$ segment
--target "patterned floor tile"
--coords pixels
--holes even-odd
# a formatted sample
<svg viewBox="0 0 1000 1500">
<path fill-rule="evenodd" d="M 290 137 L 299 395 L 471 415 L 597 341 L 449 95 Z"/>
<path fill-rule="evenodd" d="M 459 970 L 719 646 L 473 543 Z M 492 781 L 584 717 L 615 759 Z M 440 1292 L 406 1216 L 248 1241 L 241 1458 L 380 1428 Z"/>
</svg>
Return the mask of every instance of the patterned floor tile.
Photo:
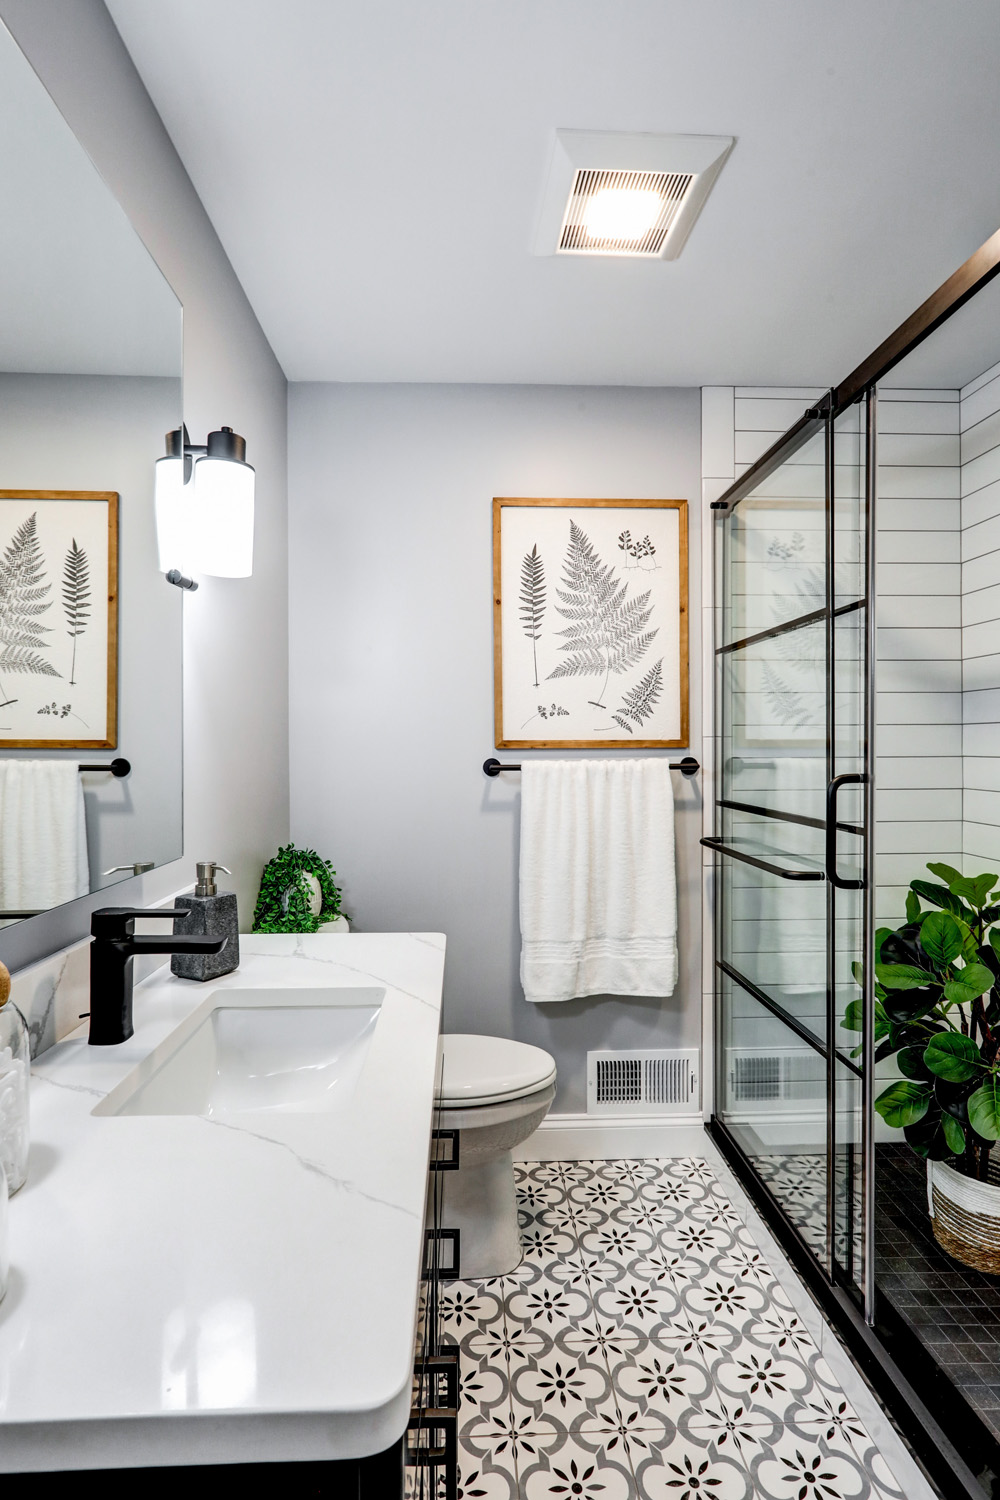
<svg viewBox="0 0 1000 1500">
<path fill-rule="evenodd" d="M 895 1480 L 741 1219 L 705 1162 L 686 1160 L 535 1163 L 515 1167 L 524 1260 L 514 1273 L 488 1281 L 447 1283 L 442 1295 L 445 1341 L 460 1344 L 460 1497 L 468 1500 L 757 1500 L 903 1500 Z"/>
<path fill-rule="evenodd" d="M 581 1434 L 572 1434 L 558 1444 L 542 1451 L 535 1463 L 519 1468 L 518 1478 L 522 1500 L 638 1500 L 638 1492 L 628 1456 L 622 1450 L 623 1444 L 614 1436 L 614 1446 L 609 1450 L 598 1438 L 589 1446 Z"/>
</svg>

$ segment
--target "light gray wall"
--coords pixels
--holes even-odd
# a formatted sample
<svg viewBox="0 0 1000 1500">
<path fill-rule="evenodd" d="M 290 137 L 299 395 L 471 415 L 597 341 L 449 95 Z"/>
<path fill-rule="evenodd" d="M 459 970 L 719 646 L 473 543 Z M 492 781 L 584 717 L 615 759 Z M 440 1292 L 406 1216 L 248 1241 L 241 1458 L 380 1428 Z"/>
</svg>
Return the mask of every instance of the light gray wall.
<svg viewBox="0 0 1000 1500">
<path fill-rule="evenodd" d="M 508 1035 L 552 1050 L 561 1072 L 557 1112 L 585 1110 L 585 1051 L 597 1047 L 700 1045 L 701 783 L 673 776 L 677 805 L 680 980 L 667 1000 L 592 999 L 539 1008 L 525 1003 L 518 980 L 517 872 L 519 795 L 515 777 L 490 782 L 480 768 L 493 749 L 491 502 L 493 495 L 685 497 L 690 501 L 691 743 L 700 759 L 700 397 L 696 390 L 459 386 L 345 386 L 307 384 L 290 386 L 290 564 L 292 836 L 332 859 L 344 884 L 346 909 L 360 929 L 440 930 L 447 934 L 444 1029 Z"/>
<path fill-rule="evenodd" d="M 286 388 L 283 376 L 221 245 L 101 0 L 0 0 L 0 13 L 170 282 L 184 307 L 184 411 L 193 439 L 202 441 L 206 431 L 226 422 L 244 435 L 257 475 L 255 572 L 251 580 L 205 580 L 197 594 L 184 600 L 184 686 L 185 860 L 117 888 L 116 899 L 153 902 L 193 877 L 193 860 L 214 857 L 233 867 L 243 923 L 248 926 L 262 864 L 288 834 Z M 47 951 L 54 951 L 84 930 L 72 906 L 44 920 Z"/>
</svg>

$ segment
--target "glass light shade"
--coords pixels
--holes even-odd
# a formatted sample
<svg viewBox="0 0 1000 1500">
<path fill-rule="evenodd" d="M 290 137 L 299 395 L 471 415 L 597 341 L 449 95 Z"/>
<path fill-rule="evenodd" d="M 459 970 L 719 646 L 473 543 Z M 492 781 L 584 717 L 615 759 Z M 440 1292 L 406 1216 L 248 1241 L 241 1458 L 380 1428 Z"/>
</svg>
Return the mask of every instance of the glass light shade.
<svg viewBox="0 0 1000 1500">
<path fill-rule="evenodd" d="M 184 483 L 184 457 L 167 456 L 157 459 L 155 467 L 154 504 L 157 538 L 159 569 L 164 574 L 175 568 L 180 568 L 190 561 L 192 550 L 190 531 L 190 485 L 186 489 Z"/>
<path fill-rule="evenodd" d="M 217 577 L 247 577 L 252 575 L 253 551 L 255 473 L 251 465 L 228 458 L 199 457 L 194 464 L 192 517 L 194 545 L 191 561 L 197 571 Z"/>
<path fill-rule="evenodd" d="M 584 215 L 584 223 L 589 237 L 599 240 L 626 240 L 641 239 L 655 223 L 663 207 L 663 197 L 654 190 L 601 188 L 587 206 Z"/>
</svg>

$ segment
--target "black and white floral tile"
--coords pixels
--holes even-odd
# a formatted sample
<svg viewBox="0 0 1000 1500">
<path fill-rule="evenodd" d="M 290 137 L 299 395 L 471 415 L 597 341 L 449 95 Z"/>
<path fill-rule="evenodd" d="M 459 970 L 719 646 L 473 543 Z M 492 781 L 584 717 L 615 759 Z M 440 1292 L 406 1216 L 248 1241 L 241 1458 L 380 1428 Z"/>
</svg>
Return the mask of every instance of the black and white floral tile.
<svg viewBox="0 0 1000 1500">
<path fill-rule="evenodd" d="M 459 1467 L 461 1500 L 731 1500 L 902 1500 L 903 1490 L 711 1167 L 702 1159 L 530 1163 L 516 1168 L 524 1260 L 512 1275 L 488 1281 L 452 1281 L 443 1288 L 444 1340 L 461 1346 Z M 420 1480 L 409 1474 L 410 1494 L 421 1495 Z"/>
</svg>

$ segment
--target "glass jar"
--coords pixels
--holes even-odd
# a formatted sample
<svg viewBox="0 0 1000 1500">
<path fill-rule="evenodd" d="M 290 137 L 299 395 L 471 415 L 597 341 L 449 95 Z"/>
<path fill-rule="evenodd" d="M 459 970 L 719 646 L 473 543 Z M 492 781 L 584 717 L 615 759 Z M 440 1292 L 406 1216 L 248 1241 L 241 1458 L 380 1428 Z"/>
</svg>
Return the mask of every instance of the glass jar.
<svg viewBox="0 0 1000 1500">
<path fill-rule="evenodd" d="M 11 1195 L 22 1186 L 26 1178 L 29 1141 L 29 1103 L 30 1048 L 28 1031 L 23 1017 L 14 1002 L 8 999 L 0 1007 L 0 1164 L 6 1177 L 8 1190 Z"/>
</svg>

